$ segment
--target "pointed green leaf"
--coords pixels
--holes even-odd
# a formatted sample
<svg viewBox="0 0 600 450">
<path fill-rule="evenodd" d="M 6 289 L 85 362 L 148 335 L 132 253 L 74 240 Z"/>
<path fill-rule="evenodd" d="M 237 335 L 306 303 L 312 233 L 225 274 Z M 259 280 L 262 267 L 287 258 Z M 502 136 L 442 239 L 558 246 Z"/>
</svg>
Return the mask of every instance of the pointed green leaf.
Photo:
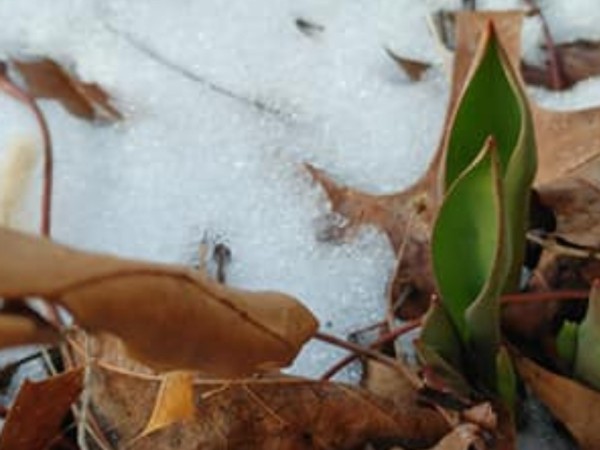
<svg viewBox="0 0 600 450">
<path fill-rule="evenodd" d="M 423 319 L 423 325 L 419 340 L 437 354 L 449 364 L 457 370 L 461 371 L 464 364 L 462 343 L 459 340 L 457 331 L 446 311 L 444 305 L 435 299 Z"/>
<path fill-rule="evenodd" d="M 529 201 L 529 191 L 535 175 L 537 160 L 532 120 L 524 91 L 498 39 L 491 22 L 482 38 L 463 92 L 457 104 L 446 146 L 445 161 L 443 179 L 444 189 L 448 190 L 478 154 L 484 142 L 489 136 L 493 136 L 497 143 L 499 161 L 504 187 L 509 233 L 512 244 L 513 261 L 507 284 L 508 289 L 515 288 L 519 280 L 525 245 L 525 235 Z"/>
<path fill-rule="evenodd" d="M 572 372 L 576 359 L 577 345 L 577 341 L 579 329 L 579 325 L 573 322 L 565 321 L 562 326 L 557 337 L 557 341 L 556 341 L 558 357 L 568 371 Z"/>
<path fill-rule="evenodd" d="M 509 353 L 505 347 L 501 346 L 498 351 L 496 359 L 496 366 L 497 378 L 496 391 L 511 411 L 514 411 L 517 399 L 517 377 Z"/>
<path fill-rule="evenodd" d="M 441 298 L 463 342 L 468 342 L 469 336 L 465 314 L 467 310 L 475 301 L 483 296 L 493 297 L 506 274 L 506 261 L 509 255 L 503 233 L 503 212 L 501 198 L 501 186 L 499 178 L 499 163 L 493 140 L 489 139 L 475 160 L 456 181 L 446 196 L 438 214 L 432 234 L 432 259 L 435 277 Z M 480 312 L 474 311 L 473 315 L 477 316 Z M 497 314 L 491 320 L 498 320 Z M 489 319 L 482 319 L 489 325 Z"/>
<path fill-rule="evenodd" d="M 587 312 L 585 317 L 579 327 L 577 341 L 577 347 L 574 371 L 575 377 L 583 381 L 595 389 L 600 389 L 600 287 L 597 281 L 595 282 L 590 295 Z"/>
</svg>

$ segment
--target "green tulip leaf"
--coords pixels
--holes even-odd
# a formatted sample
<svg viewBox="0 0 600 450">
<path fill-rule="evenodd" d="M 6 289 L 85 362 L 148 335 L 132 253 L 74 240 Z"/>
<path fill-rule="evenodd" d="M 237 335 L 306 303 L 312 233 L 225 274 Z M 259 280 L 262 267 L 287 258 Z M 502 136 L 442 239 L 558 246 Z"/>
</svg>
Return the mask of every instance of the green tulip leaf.
<svg viewBox="0 0 600 450">
<path fill-rule="evenodd" d="M 498 295 L 506 274 L 506 263 L 509 253 L 504 235 L 504 223 L 497 152 L 493 140 L 489 138 L 475 160 L 456 181 L 446 196 L 440 209 L 432 232 L 432 262 L 439 292 L 448 313 L 456 328 L 462 342 L 469 342 L 471 332 L 478 333 L 478 326 L 469 330 L 467 323 L 467 309 L 478 300 L 478 306 L 469 314 L 473 317 L 468 321 L 481 320 L 488 326 L 491 321 L 496 321 L 494 330 L 499 327 L 497 309 L 498 305 L 489 308 L 488 303 L 498 302 L 493 296 Z M 494 313 L 491 318 L 479 317 L 486 314 L 486 309 Z"/>
<path fill-rule="evenodd" d="M 497 374 L 496 391 L 500 398 L 502 398 L 511 411 L 514 411 L 517 400 L 517 377 L 508 350 L 503 346 L 501 346 L 496 356 L 496 370 Z"/>
<path fill-rule="evenodd" d="M 591 291 L 586 315 L 578 328 L 576 357 L 575 361 L 574 376 L 594 388 L 600 390 L 600 286 L 596 281 Z"/>
<path fill-rule="evenodd" d="M 491 22 L 482 38 L 463 92 L 460 98 L 451 124 L 446 147 L 443 178 L 444 190 L 448 190 L 477 156 L 486 139 L 491 136 L 496 140 L 501 176 L 503 180 L 509 232 L 512 244 L 513 261 L 507 284 L 508 289 L 516 288 L 519 279 L 524 252 L 530 188 L 535 175 L 537 160 L 532 118 L 523 89 L 499 41 Z"/>
<path fill-rule="evenodd" d="M 443 304 L 435 299 L 423 319 L 423 324 L 420 336 L 419 341 L 435 352 L 445 361 L 456 370 L 460 371 L 464 364 L 462 343 L 460 342 L 457 331 Z"/>
<path fill-rule="evenodd" d="M 579 324 L 569 321 L 565 321 L 562 326 L 557 337 L 556 346 L 558 357 L 561 362 L 570 374 L 573 370 L 577 354 L 577 342 L 579 330 Z"/>
</svg>

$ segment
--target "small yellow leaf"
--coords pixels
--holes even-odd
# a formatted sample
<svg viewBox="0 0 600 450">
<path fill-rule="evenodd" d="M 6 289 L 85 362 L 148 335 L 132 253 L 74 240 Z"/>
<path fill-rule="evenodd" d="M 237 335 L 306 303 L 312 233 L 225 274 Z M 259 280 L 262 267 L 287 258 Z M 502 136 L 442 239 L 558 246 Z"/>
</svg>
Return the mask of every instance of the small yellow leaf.
<svg viewBox="0 0 600 450">
<path fill-rule="evenodd" d="M 147 435 L 155 431 L 173 424 L 177 422 L 184 422 L 194 418 L 196 408 L 194 401 L 193 373 L 182 371 L 172 372 L 163 375 L 160 388 L 157 397 L 152 414 L 147 424 L 140 437 Z"/>
</svg>

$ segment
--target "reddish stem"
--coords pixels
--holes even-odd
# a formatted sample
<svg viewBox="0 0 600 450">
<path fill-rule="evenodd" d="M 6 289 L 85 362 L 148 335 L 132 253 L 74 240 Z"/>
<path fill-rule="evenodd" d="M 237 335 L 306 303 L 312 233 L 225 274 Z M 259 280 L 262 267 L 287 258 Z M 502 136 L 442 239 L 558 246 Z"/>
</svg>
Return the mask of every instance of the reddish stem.
<svg viewBox="0 0 600 450">
<path fill-rule="evenodd" d="M 40 234 L 49 238 L 51 233 L 52 194 L 53 188 L 53 154 L 52 143 L 48 125 L 42 112 L 33 97 L 10 80 L 6 73 L 6 65 L 0 66 L 0 89 L 4 90 L 7 94 L 26 105 L 33 113 L 41 130 L 44 156 L 41 207 Z M 58 309 L 56 305 L 49 305 L 48 312 L 53 323 L 58 324 L 62 322 Z"/>
<path fill-rule="evenodd" d="M 562 300 L 585 300 L 589 298 L 589 290 L 555 290 L 557 291 L 537 292 L 515 293 L 503 295 L 501 298 L 502 303 L 515 303 L 536 302 L 540 302 Z"/>
<path fill-rule="evenodd" d="M 527 5 L 539 16 L 542 24 L 542 31 L 544 35 L 548 57 L 549 85 L 552 90 L 563 90 L 567 85 L 567 81 L 565 78 L 562 60 L 561 56 L 558 51 L 551 34 L 550 29 L 544 15 L 539 7 L 536 5 L 534 0 L 524 0 Z"/>
<path fill-rule="evenodd" d="M 33 97 L 15 84 L 9 79 L 3 70 L 0 74 L 0 88 L 12 97 L 28 106 L 35 116 L 41 130 L 44 153 L 43 188 L 41 206 L 41 219 L 40 232 L 42 236 L 50 237 L 51 229 L 52 196 L 53 182 L 53 154 L 50 133 L 47 123 L 43 114 Z"/>
<path fill-rule="evenodd" d="M 391 341 L 404 334 L 416 328 L 421 325 L 421 321 L 417 319 L 386 333 L 369 345 L 368 349 L 374 349 L 386 343 Z M 323 374 L 320 379 L 323 380 L 328 380 L 349 364 L 359 357 L 360 353 L 352 350 L 352 353 L 341 359 Z"/>
</svg>

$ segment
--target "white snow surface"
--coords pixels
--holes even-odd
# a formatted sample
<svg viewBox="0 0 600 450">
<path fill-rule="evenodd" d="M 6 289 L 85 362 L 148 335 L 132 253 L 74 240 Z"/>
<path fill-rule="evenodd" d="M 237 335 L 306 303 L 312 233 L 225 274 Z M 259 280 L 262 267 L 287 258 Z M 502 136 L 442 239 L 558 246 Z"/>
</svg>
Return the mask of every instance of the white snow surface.
<svg viewBox="0 0 600 450">
<path fill-rule="evenodd" d="M 233 251 L 228 282 L 243 288 L 280 290 L 299 297 L 320 318 L 323 330 L 342 336 L 382 318 L 386 282 L 394 265 L 394 256 L 385 236 L 373 228 L 363 228 L 355 238 L 339 245 L 317 241 L 318 224 L 330 209 L 326 197 L 301 167 L 305 161 L 321 167 L 348 185 L 379 193 L 395 192 L 413 182 L 425 168 L 441 134 L 449 84 L 426 23 L 426 15 L 439 9 L 456 9 L 462 5 L 459 0 L 253 0 L 190 0 L 133 2 L 122 0 L 24 0 L 0 2 L 0 56 L 8 57 L 50 56 L 73 70 L 81 79 L 97 82 L 109 92 L 126 118 L 121 124 L 98 126 L 73 117 L 54 101 L 41 101 L 51 129 L 55 150 L 54 238 L 87 249 L 164 262 L 190 263 L 204 234 L 223 240 Z M 598 0 L 544 0 L 540 4 L 558 41 L 600 37 Z M 0 93 L 0 163 L 5 149 L 24 136 L 39 141 L 39 132 L 27 109 Z M 313 343 L 305 348 L 292 370 L 312 377 L 321 373 L 341 355 L 339 351 Z M 591 91 L 600 92 L 595 79 L 559 95 L 534 90 L 537 100 L 563 109 L 581 105 Z M 410 82 L 383 51 L 386 46 L 401 55 L 434 63 L 421 82 Z M 17 226 L 33 231 L 38 228 L 39 170 L 17 219 Z M 523 41 L 525 55 L 540 61 L 541 34 L 538 19 L 527 19 Z M 499 9 L 523 7 L 517 0 L 484 0 L 477 6 Z M 300 32 L 294 22 L 299 18 L 324 27 L 310 36 Z"/>
</svg>

